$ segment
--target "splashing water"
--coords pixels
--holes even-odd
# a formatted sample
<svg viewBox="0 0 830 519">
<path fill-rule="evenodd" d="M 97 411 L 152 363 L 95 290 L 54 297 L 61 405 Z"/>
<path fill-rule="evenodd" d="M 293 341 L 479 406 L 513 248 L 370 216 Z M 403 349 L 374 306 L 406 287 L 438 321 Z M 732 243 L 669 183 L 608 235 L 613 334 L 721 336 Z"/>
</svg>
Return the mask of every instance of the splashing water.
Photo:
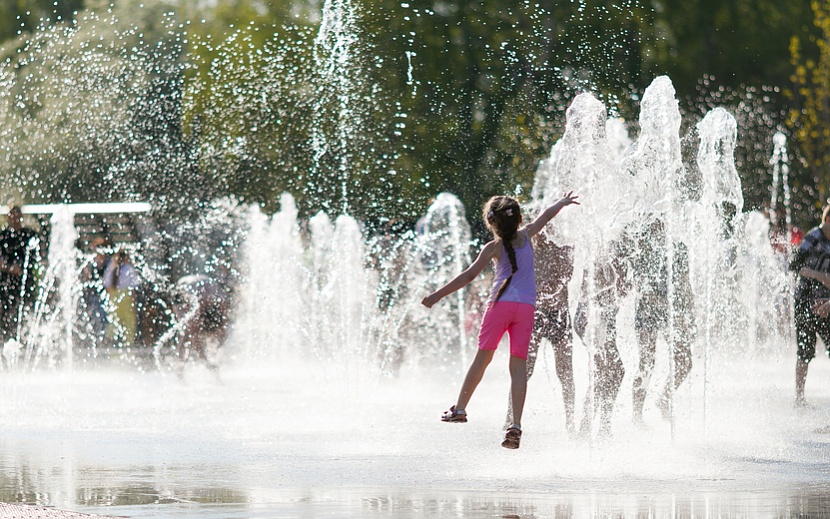
<svg viewBox="0 0 830 519">
<path fill-rule="evenodd" d="M 644 430 L 631 425 L 633 375 L 639 363 L 634 292 L 618 294 L 617 336 L 627 373 L 615 409 L 610 443 L 569 441 L 561 424 L 561 403 L 553 398 L 552 361 L 543 355 L 531 386 L 520 474 L 506 478 L 503 467 L 516 461 L 492 450 L 506 403 L 504 368 L 494 367 L 473 402 L 477 423 L 451 431 L 437 422 L 437 409 L 451 402 L 475 344 L 489 273 L 429 311 L 419 305 L 420 298 L 466 268 L 479 244 L 473 242 L 465 208 L 452 193 L 439 193 L 414 230 L 373 229 L 348 214 L 353 132 L 360 123 L 350 76 L 356 76 L 354 10 L 349 2 L 326 1 L 315 49 L 321 84 L 332 89 L 317 100 L 312 134 L 315 171 L 311 182 L 326 182 L 325 157 L 334 161 L 343 204 L 303 220 L 292 195 L 281 195 L 278 212 L 268 217 L 258 206 L 219 202 L 205 210 L 204 218 L 189 229 L 162 228 L 166 240 L 175 245 L 175 274 L 157 266 L 152 239 L 132 253 L 138 270 L 160 292 L 172 292 L 174 281 L 193 270 L 216 272 L 223 254 L 242 271 L 231 335 L 222 347 L 221 386 L 196 368 L 172 378 L 160 358 L 173 350 L 164 333 L 149 345 L 156 362 L 115 355 L 94 370 L 77 361 L 97 355 L 81 338 L 92 334 L 83 320 L 81 269 L 91 260 L 74 249 L 78 235 L 66 211 L 54 215 L 47 268 L 30 327 L 4 351 L 8 403 L 0 419 L 13 436 L 4 442 L 5 466 L 28 466 L 13 453 L 39 452 L 56 435 L 80 430 L 104 450 L 114 436 L 120 456 L 95 464 L 86 453 L 69 457 L 80 464 L 129 470 L 146 462 L 144 445 L 184 468 L 199 466 L 208 451 L 217 458 L 201 468 L 212 483 L 216 473 L 236 473 L 246 501 L 259 485 L 305 487 L 391 486 L 515 492 L 519 488 L 541 495 L 560 490 L 578 493 L 583 481 L 603 495 L 617 493 L 619 482 L 632 474 L 631 493 L 669 489 L 670 494 L 689 481 L 721 492 L 738 490 L 746 481 L 768 489 L 782 483 L 821 482 L 827 462 L 818 429 L 827 412 L 774 421 L 790 415 L 787 379 L 777 365 L 791 341 L 787 298 L 790 286 L 779 256 L 769 243 L 769 222 L 758 212 L 745 212 L 734 158 L 736 122 L 724 109 L 714 109 L 694 128 L 701 140 L 694 163 L 684 163 L 681 153 L 681 117 L 670 78 L 658 77 L 643 95 L 637 137 L 632 140 L 623 121 L 608 118 L 606 107 L 590 93 L 577 96 L 570 105 L 564 134 L 539 166 L 527 208 L 536 210 L 574 189 L 582 204 L 561 213 L 544 232 L 576 249 L 570 294 L 587 294 L 589 321 L 596 322 L 601 309 L 594 296 L 603 286 L 596 272 L 616 258 L 614 243 L 628 241 L 631 258 L 643 254 L 642 236 L 664 243 L 669 266 L 681 244 L 688 253 L 689 281 L 695 298 L 680 309 L 669 303 L 669 323 L 681 312 L 692 312 L 696 325 L 691 376 L 673 394 L 669 432 L 652 397 L 677 369 L 668 350 L 679 332 L 671 326 L 659 339 L 655 371 L 648 388 Z M 578 398 L 590 392 L 598 331 L 591 329 L 573 352 Z M 786 151 L 776 135 L 776 163 L 787 204 Z M 130 192 L 120 177 L 142 169 L 133 162 L 112 173 L 113 186 Z M 169 332 L 185 326 L 167 306 L 160 311 Z M 669 302 L 681 282 L 667 268 Z M 140 479 L 175 483 L 177 476 L 144 475 Z M 584 493 L 570 502 L 578 510 L 597 510 L 581 502 Z M 32 431 L 40 432 L 45 441 L 24 437 Z M 655 218 L 664 226 L 649 236 Z M 34 368 L 65 367 L 55 374 Z M 55 447 L 42 451 L 62 460 Z M 96 484 L 77 476 L 84 489 Z M 575 313 L 578 297 L 572 297 L 570 313 Z M 830 397 L 817 390 L 821 403 Z"/>
<path fill-rule="evenodd" d="M 784 209 L 784 229 L 791 229 L 792 225 L 791 202 L 791 192 L 789 184 L 789 158 L 786 143 L 786 137 L 782 132 L 777 132 L 773 137 L 774 151 L 770 161 L 772 168 L 772 184 L 770 206 L 770 221 L 774 228 L 779 225 L 779 201 L 781 201 Z"/>
</svg>

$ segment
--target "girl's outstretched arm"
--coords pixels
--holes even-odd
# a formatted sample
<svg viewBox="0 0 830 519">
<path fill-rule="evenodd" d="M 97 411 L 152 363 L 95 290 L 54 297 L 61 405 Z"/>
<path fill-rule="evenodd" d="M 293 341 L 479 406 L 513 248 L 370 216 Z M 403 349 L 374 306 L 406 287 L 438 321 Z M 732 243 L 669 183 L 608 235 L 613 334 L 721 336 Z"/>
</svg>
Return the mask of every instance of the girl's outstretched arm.
<svg viewBox="0 0 830 519">
<path fill-rule="evenodd" d="M 422 299 L 422 304 L 428 308 L 430 308 L 444 297 L 464 287 L 474 280 L 484 269 L 494 256 L 497 249 L 497 242 L 494 240 L 485 245 L 474 262 L 465 270 L 442 287 Z"/>
<path fill-rule="evenodd" d="M 524 228 L 529 238 L 530 237 L 540 232 L 549 221 L 558 214 L 561 209 L 571 204 L 580 205 L 576 200 L 578 198 L 572 191 L 567 193 L 558 201 L 544 210 L 530 223 Z"/>
</svg>

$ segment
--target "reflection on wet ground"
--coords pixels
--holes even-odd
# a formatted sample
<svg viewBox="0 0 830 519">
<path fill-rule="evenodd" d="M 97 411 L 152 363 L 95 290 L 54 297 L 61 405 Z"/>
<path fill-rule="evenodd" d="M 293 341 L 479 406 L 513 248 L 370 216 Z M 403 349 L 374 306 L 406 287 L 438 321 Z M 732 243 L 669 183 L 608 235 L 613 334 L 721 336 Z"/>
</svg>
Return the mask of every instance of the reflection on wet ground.
<svg viewBox="0 0 830 519">
<path fill-rule="evenodd" d="M 80 488 L 76 490 L 74 502 L 85 508 L 139 506 L 143 505 L 190 504 L 245 504 L 247 500 L 246 493 L 233 490 L 204 488 L 185 490 L 175 496 L 172 492 L 164 492 L 152 486 L 135 485 L 117 488 L 111 487 L 94 487 Z M 20 503 L 32 505 L 43 505 L 50 502 L 50 494 L 31 490 L 27 491 L 14 491 L 16 483 L 3 476 L 0 480 L 0 501 L 7 503 Z"/>
<path fill-rule="evenodd" d="M 481 386 L 467 424 L 441 424 L 437 418 L 457 388 L 459 374 L 415 372 L 393 379 L 372 379 L 359 373 L 326 379 L 314 365 L 281 366 L 277 371 L 251 367 L 225 368 L 218 383 L 214 375 L 194 369 L 182 379 L 171 373 L 112 369 L 70 373 L 3 374 L 0 389 L 6 396 L 0 415 L 0 501 L 120 517 L 221 518 L 358 517 L 399 519 L 413 517 L 506 518 L 639 517 L 830 517 L 830 493 L 826 483 L 830 468 L 830 389 L 810 386 L 812 408 L 793 409 L 789 363 L 749 362 L 726 365 L 708 375 L 706 417 L 701 411 L 701 381 L 693 379 L 689 389 L 678 394 L 675 432 L 648 406 L 645 427 L 633 427 L 625 401 L 617 411 L 612 440 L 570 439 L 564 429 L 554 374 L 542 372 L 531 383 L 522 448 L 513 452 L 498 447 L 506 403 L 507 373 L 498 369 Z M 811 370 L 811 381 L 830 377 L 830 364 Z"/>
<path fill-rule="evenodd" d="M 830 517 L 830 499 L 825 488 L 789 489 L 789 495 L 773 489 L 737 493 L 712 491 L 696 492 L 619 494 L 610 489 L 575 494 L 571 493 L 531 494 L 519 492 L 450 492 L 377 489 L 299 490 L 285 489 L 251 499 L 243 493 L 224 489 L 184 489 L 176 496 L 147 487 L 116 489 L 85 489 L 72 507 L 76 512 L 124 517 L 240 518 L 338 517 L 395 518 L 421 517 L 508 518 L 636 517 L 640 518 L 663 517 L 788 517 L 813 518 Z M 15 498 L 4 494 L 2 500 Z"/>
</svg>

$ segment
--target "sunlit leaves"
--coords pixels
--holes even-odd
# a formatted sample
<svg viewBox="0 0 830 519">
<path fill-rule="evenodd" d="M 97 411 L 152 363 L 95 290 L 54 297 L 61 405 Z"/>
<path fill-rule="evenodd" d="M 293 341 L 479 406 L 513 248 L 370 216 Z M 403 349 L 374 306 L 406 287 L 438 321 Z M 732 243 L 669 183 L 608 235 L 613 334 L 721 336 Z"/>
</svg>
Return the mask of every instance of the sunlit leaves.
<svg viewBox="0 0 830 519">
<path fill-rule="evenodd" d="M 789 50 L 793 67 L 792 79 L 793 87 L 790 96 L 794 102 L 789 114 L 788 123 L 797 143 L 803 162 L 803 168 L 807 174 L 796 177 L 796 187 L 809 192 L 815 204 L 812 213 L 817 212 L 827 202 L 830 195 L 830 183 L 827 176 L 827 170 L 830 165 L 830 106 L 827 101 L 830 97 L 830 23 L 830 2 L 814 0 L 811 5 L 814 16 L 813 24 L 819 35 L 814 38 L 793 37 L 790 41 Z M 817 57 L 813 58 L 812 51 L 817 51 Z"/>
</svg>

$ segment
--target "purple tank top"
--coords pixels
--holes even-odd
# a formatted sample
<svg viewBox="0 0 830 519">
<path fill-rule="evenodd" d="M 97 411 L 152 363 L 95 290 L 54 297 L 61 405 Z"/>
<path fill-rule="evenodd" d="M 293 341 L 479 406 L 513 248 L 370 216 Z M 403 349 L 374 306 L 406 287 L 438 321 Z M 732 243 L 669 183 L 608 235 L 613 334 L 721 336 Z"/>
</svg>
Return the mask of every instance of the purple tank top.
<svg viewBox="0 0 830 519">
<path fill-rule="evenodd" d="M 498 302 L 516 302 L 529 304 L 535 307 L 536 299 L 536 288 L 534 266 L 534 255 L 530 240 L 524 232 L 525 242 L 522 247 L 514 249 L 518 268 L 511 281 Z M 496 270 L 488 301 L 493 302 L 502 284 L 511 274 L 512 268 L 506 249 L 502 244 L 501 254 L 496 265 Z"/>
</svg>

